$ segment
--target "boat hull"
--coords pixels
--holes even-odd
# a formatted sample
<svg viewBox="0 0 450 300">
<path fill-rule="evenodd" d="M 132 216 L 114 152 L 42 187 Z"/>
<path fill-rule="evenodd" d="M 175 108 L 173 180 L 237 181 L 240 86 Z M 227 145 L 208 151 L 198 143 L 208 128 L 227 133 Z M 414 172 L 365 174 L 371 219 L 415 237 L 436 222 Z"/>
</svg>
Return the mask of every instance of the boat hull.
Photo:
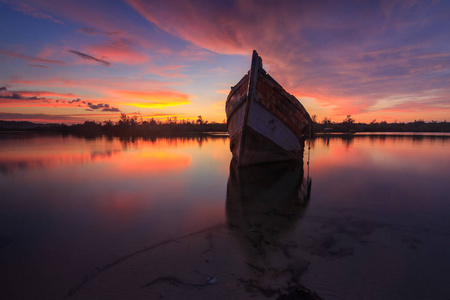
<svg viewBox="0 0 450 300">
<path fill-rule="evenodd" d="M 230 149 L 239 166 L 245 166 L 255 164 L 295 159 L 303 156 L 304 142 L 309 135 L 310 116 L 296 98 L 288 93 L 272 78 L 262 69 L 262 61 L 252 63 L 252 68 L 231 91 L 226 102 L 227 123 L 230 136 Z"/>
<path fill-rule="evenodd" d="M 268 137 L 262 134 L 249 125 L 245 129 L 241 128 L 237 133 L 230 137 L 230 149 L 233 155 L 233 158 L 238 161 L 238 166 L 247 166 L 255 164 L 275 162 L 296 159 L 303 157 L 304 143 L 299 144 L 298 148 L 287 150 L 277 144 Z M 243 145 L 243 133 L 245 130 L 245 145 Z"/>
</svg>

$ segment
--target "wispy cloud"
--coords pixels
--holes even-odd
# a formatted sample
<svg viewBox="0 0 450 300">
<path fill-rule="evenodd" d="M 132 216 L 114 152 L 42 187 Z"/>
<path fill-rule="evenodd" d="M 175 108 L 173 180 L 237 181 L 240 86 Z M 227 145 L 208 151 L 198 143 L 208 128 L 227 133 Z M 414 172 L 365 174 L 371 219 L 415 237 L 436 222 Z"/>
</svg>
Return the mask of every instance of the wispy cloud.
<svg viewBox="0 0 450 300">
<path fill-rule="evenodd" d="M 49 106 L 47 105 L 62 107 L 60 106 L 68 107 L 85 107 L 86 110 L 91 111 L 98 110 L 104 112 L 120 112 L 120 109 L 107 103 L 95 103 L 92 101 L 83 100 L 79 98 L 73 99 L 75 95 L 72 93 L 60 93 L 45 91 L 8 91 L 5 86 L 0 89 L 0 106 L 16 107 L 37 106 Z M 28 106 L 24 102 L 31 102 Z"/>
<path fill-rule="evenodd" d="M 4 0 L 0 1 L 3 2 L 7 4 L 10 4 L 13 9 L 18 11 L 26 15 L 27 15 L 40 19 L 44 19 L 49 20 L 62 25 L 66 24 L 60 20 L 55 18 L 52 16 L 24 3 L 13 3 L 12 1 Z"/>
<path fill-rule="evenodd" d="M 118 30 L 114 31 L 104 31 L 100 30 L 90 27 L 84 27 L 79 29 L 78 28 L 77 32 L 82 33 L 86 35 L 93 36 L 99 36 L 97 35 L 104 36 L 114 36 L 123 34 L 123 31 Z"/>
<path fill-rule="evenodd" d="M 50 69 L 50 67 L 44 65 L 32 64 L 28 64 L 28 66 L 33 67 L 46 69 Z"/>
<path fill-rule="evenodd" d="M 36 100 L 47 101 L 52 99 L 47 97 L 50 97 L 67 98 L 74 97 L 75 95 L 71 93 L 58 93 L 46 91 L 8 91 L 6 87 L 2 87 L 1 89 L 0 87 L 0 99 L 4 99 L 27 100 Z"/>
<path fill-rule="evenodd" d="M 61 65 L 65 65 L 65 63 L 61 61 L 41 58 L 24 55 L 19 53 L 2 50 L 0 48 L 0 54 L 6 55 L 12 57 L 19 58 L 34 62 L 42 63 L 57 64 Z"/>
<path fill-rule="evenodd" d="M 91 60 L 99 63 L 107 67 L 109 67 L 111 64 L 108 62 L 104 60 L 99 59 L 92 56 L 78 51 L 72 50 L 67 50 L 70 52 L 82 58 L 83 59 L 87 60 Z"/>
</svg>

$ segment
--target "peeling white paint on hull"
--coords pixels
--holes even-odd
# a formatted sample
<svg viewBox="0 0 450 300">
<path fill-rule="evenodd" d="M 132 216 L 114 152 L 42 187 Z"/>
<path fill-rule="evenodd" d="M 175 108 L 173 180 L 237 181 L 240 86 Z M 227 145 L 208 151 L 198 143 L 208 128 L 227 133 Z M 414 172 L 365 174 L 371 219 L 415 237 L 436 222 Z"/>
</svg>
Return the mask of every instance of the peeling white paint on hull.
<svg viewBox="0 0 450 300">
<path fill-rule="evenodd" d="M 304 141 L 308 137 L 311 119 L 309 115 L 297 99 L 288 93 L 273 79 L 263 70 L 261 59 L 254 50 L 251 70 L 232 89 L 226 101 L 226 108 L 228 128 L 230 136 L 230 149 L 239 166 L 243 166 L 262 163 L 295 159 L 303 156 Z"/>
</svg>

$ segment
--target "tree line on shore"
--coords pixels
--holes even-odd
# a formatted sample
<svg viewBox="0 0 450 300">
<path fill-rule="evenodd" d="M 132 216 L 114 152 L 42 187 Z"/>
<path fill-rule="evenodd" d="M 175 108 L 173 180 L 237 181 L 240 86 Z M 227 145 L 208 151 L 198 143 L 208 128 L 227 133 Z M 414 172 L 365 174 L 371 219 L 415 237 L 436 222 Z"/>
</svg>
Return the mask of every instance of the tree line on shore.
<svg viewBox="0 0 450 300">
<path fill-rule="evenodd" d="M 0 121 L 0 131 L 10 130 L 49 131 L 95 136 L 99 135 L 132 136 L 172 135 L 199 134 L 213 132 L 227 132 L 227 123 L 206 122 L 200 115 L 196 120 L 179 120 L 175 117 L 169 118 L 163 121 L 154 119 L 146 120 L 137 116 L 128 116 L 122 113 L 118 121 L 112 121 L 110 120 L 101 122 L 91 121 L 85 121 L 84 123 L 68 125 L 62 124 L 37 124 L 29 122 Z M 389 123 L 385 121 L 378 122 L 375 120 L 369 123 L 357 123 L 350 114 L 341 122 L 332 122 L 327 116 L 319 123 L 316 115 L 312 115 L 312 133 L 334 133 L 379 132 L 450 132 L 450 122 L 445 121 L 441 122 L 434 121 L 426 122 L 423 120 L 416 120 L 412 122 L 397 122 Z"/>
<path fill-rule="evenodd" d="M 412 122 L 395 122 L 389 123 L 386 121 L 377 122 L 377 119 L 373 120 L 369 123 L 357 123 L 351 115 L 349 115 L 341 122 L 332 122 L 330 118 L 325 117 L 321 122 L 317 122 L 317 116 L 311 116 L 313 122 L 312 131 L 316 133 L 333 133 L 331 132 L 344 133 L 369 132 L 450 132 L 450 122 L 445 121 L 441 122 L 436 121 L 426 122 L 423 120 L 416 120 Z"/>
<path fill-rule="evenodd" d="M 10 122 L 0 121 L 0 130 L 11 130 L 15 131 L 19 130 L 38 131 L 50 131 L 75 134 L 95 136 L 100 135 L 129 136 L 170 135 L 191 133 L 195 134 L 211 132 L 227 132 L 227 124 L 221 123 L 209 122 L 205 120 L 200 115 L 195 121 L 185 120 L 179 120 L 175 117 L 169 117 L 165 120 L 156 120 L 152 118 L 148 121 L 135 115 L 131 116 L 122 113 L 118 121 L 113 121 L 109 120 L 101 122 L 91 121 L 85 121 L 85 123 L 68 125 L 64 124 L 36 124 L 29 122 Z"/>
<path fill-rule="evenodd" d="M 159 120 L 151 119 L 148 121 L 141 119 L 139 120 L 138 116 L 127 116 L 126 114 L 122 113 L 118 122 L 108 121 L 98 123 L 94 121 L 86 121 L 82 124 L 77 124 L 69 126 L 64 126 L 64 130 L 75 133 L 95 133 L 111 135 L 135 135 L 139 136 L 152 135 L 171 135 L 179 133 L 194 133 L 217 132 L 222 132 L 227 131 L 226 124 L 205 121 L 200 115 L 196 121 L 183 120 L 179 120 L 175 117 L 170 117 L 163 121 Z"/>
</svg>

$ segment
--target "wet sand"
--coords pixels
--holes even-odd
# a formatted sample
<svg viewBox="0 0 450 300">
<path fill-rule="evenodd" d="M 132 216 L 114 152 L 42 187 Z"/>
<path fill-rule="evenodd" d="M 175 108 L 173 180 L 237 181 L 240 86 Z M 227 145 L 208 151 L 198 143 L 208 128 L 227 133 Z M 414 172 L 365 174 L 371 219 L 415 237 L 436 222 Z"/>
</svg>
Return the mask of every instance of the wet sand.
<svg viewBox="0 0 450 300">
<path fill-rule="evenodd" d="M 72 287 L 65 297 L 69 299 L 405 299 L 445 299 L 450 290 L 443 278 L 448 267 L 447 248 L 438 248 L 444 236 L 448 236 L 448 231 L 429 233 L 427 228 L 415 229 L 347 217 L 341 218 L 317 216 L 303 218 L 292 231 L 273 233 L 266 227 L 251 227 L 232 224 L 219 224 L 178 238 L 170 239 L 125 255 L 88 274 Z M 436 256 L 442 256 L 441 263 L 437 263 Z"/>
<path fill-rule="evenodd" d="M 233 235 L 242 234 L 239 228 L 231 228 L 226 225 L 218 225 L 177 238 L 168 240 L 123 256 L 88 274 L 69 290 L 65 298 L 74 299 L 235 299 L 319 299 L 316 295 L 302 286 L 300 277 L 308 267 L 308 262 L 292 257 L 290 249 L 294 245 L 266 245 L 262 248 L 250 241 L 247 249 L 236 247 Z M 248 233 L 257 236 L 258 232 Z"/>
</svg>

